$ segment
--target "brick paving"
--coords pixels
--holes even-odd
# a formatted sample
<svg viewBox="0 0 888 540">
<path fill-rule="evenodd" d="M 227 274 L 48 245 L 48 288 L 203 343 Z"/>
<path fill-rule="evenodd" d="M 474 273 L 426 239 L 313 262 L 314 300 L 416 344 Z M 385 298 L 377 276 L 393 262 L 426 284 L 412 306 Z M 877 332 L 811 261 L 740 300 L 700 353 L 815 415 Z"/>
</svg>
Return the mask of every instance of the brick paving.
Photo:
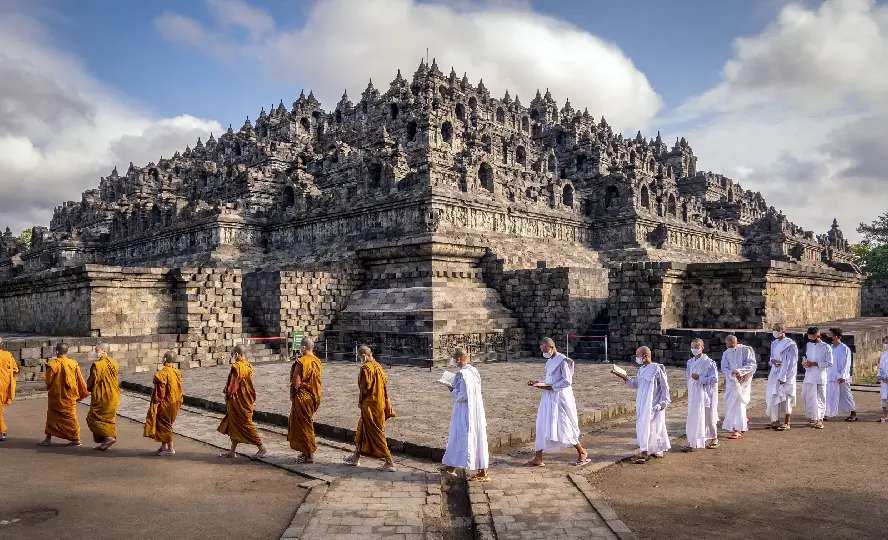
<svg viewBox="0 0 888 540">
<path fill-rule="evenodd" d="M 443 451 L 449 429 L 452 400 L 445 388 L 435 383 L 440 377 L 442 369 L 438 368 L 431 370 L 413 367 L 395 366 L 386 369 L 390 397 L 398 416 L 387 423 L 386 434 L 392 439 Z M 526 380 L 544 378 L 544 361 L 540 359 L 476 365 L 481 375 L 491 449 L 520 445 L 533 438 L 540 392 L 526 386 Z M 610 364 L 576 363 L 574 390 L 582 426 L 587 426 L 612 416 L 621 415 L 634 409 L 634 392 L 609 374 Z M 357 366 L 348 362 L 325 362 L 323 369 L 324 388 L 321 406 L 314 422 L 353 431 L 357 421 Z M 254 365 L 254 381 L 258 395 L 256 410 L 285 416 L 289 414 L 288 363 L 265 363 Z M 221 392 L 229 367 L 221 366 L 185 371 L 183 384 L 186 395 L 218 402 L 222 401 Z M 668 368 L 671 388 L 681 396 L 685 391 L 684 369 Z M 126 380 L 146 385 L 151 385 L 151 374 L 126 375 Z"/>
<path fill-rule="evenodd" d="M 258 424 L 268 454 L 259 460 L 316 480 L 305 483 L 305 487 L 317 487 L 322 483 L 329 486 L 323 496 L 313 503 L 310 513 L 299 510 L 294 517 L 293 524 L 283 535 L 283 539 L 299 538 L 309 540 L 336 538 L 341 540 L 378 539 L 407 540 L 435 540 L 441 537 L 441 497 L 440 476 L 434 463 L 424 463 L 400 456 L 394 456 L 397 472 L 385 472 L 374 470 L 381 461 L 364 458 L 358 468 L 343 464 L 341 459 L 353 449 L 338 442 L 320 440 L 315 465 L 295 464 L 296 453 L 289 448 L 284 431 L 277 427 Z M 184 406 L 174 425 L 174 433 L 224 449 L 229 446 L 229 439 L 216 431 L 221 415 Z M 144 396 L 123 392 L 118 416 L 144 422 L 148 403 Z M 255 451 L 254 447 L 241 445 L 238 449 L 249 455 Z"/>
</svg>

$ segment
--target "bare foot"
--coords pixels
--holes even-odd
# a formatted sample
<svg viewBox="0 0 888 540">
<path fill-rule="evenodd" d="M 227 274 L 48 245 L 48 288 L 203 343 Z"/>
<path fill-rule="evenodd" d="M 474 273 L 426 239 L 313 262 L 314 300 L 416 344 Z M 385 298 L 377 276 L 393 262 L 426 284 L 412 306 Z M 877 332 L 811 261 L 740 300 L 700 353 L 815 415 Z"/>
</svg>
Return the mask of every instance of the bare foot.
<svg viewBox="0 0 888 540">
<path fill-rule="evenodd" d="M 48 437 L 47 438 L 37 443 L 38 446 L 50 446 L 51 444 L 51 439 L 52 438 Z"/>
<path fill-rule="evenodd" d="M 219 457 L 228 458 L 232 458 L 232 459 L 237 457 L 236 453 L 232 452 L 224 452 L 220 454 L 219 453 Z"/>
<path fill-rule="evenodd" d="M 525 467 L 541 467 L 546 465 L 541 461 L 538 461 L 534 459 L 527 462 L 522 465 Z"/>
<path fill-rule="evenodd" d="M 255 458 L 260 458 L 266 455 L 267 453 L 266 449 L 261 447 L 260 447 L 258 451 L 252 456 Z"/>
</svg>

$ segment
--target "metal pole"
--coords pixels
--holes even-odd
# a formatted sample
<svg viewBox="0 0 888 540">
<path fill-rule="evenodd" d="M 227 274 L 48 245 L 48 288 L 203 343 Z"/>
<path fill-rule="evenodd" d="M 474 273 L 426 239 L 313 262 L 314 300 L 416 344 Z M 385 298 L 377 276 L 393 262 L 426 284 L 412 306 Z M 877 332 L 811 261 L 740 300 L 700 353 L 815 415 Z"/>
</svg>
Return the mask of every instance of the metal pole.
<svg viewBox="0 0 888 540">
<path fill-rule="evenodd" d="M 325 346 L 325 362 L 329 361 L 329 355 L 328 342 L 326 338 L 325 338 L 324 342 Z"/>
<path fill-rule="evenodd" d="M 358 364 L 358 347 L 357 342 L 355 343 L 354 356 L 355 366 L 359 365 Z"/>
<path fill-rule="evenodd" d="M 604 337 L 605 361 L 605 363 L 609 363 L 608 352 L 608 337 L 606 334 Z"/>
<path fill-rule="evenodd" d="M 569 332 L 566 332 L 565 335 L 566 343 L 565 352 L 565 356 L 570 357 L 569 354 Z"/>
</svg>

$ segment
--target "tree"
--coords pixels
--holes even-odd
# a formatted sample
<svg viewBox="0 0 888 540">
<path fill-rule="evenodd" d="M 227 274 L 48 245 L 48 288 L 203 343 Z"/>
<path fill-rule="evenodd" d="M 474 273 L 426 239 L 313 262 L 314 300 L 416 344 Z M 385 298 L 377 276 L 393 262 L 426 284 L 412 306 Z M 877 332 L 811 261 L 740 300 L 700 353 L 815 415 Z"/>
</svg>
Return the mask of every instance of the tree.
<svg viewBox="0 0 888 540">
<path fill-rule="evenodd" d="M 864 238 L 864 242 L 868 242 L 877 246 L 888 244 L 888 212 L 886 212 L 869 224 L 861 223 L 857 230 Z"/>
<path fill-rule="evenodd" d="M 18 239 L 24 246 L 26 251 L 30 249 L 32 236 L 32 229 L 27 229 L 19 235 Z"/>
<path fill-rule="evenodd" d="M 867 241 L 849 246 L 856 257 L 856 262 L 864 273 L 874 276 L 888 276 L 888 244 L 880 245 L 875 246 Z"/>
</svg>

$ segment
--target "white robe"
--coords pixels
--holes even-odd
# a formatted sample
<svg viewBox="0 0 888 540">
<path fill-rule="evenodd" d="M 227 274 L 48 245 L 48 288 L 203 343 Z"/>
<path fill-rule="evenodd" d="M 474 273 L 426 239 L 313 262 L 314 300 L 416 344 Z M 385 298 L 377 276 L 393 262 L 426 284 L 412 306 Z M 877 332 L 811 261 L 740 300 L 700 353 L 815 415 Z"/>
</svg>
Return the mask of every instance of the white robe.
<svg viewBox="0 0 888 540">
<path fill-rule="evenodd" d="M 486 418 L 481 391 L 481 379 L 477 369 L 467 363 L 457 374 L 453 382 L 452 396 L 455 402 L 454 404 L 446 450 L 442 461 L 445 466 L 460 467 L 469 470 L 487 469 L 489 460 L 486 426 Z"/>
<path fill-rule="evenodd" d="M 792 339 L 786 337 L 782 339 L 772 341 L 769 364 L 770 368 L 766 390 L 766 413 L 772 420 L 776 419 L 780 406 L 785 403 L 786 413 L 789 414 L 796 403 L 796 380 L 798 368 L 798 349 L 796 344 Z M 774 364 L 775 360 L 782 363 L 779 367 Z"/>
<path fill-rule="evenodd" d="M 721 363 L 721 370 L 726 379 L 725 395 L 724 399 L 725 407 L 724 419 L 722 428 L 728 431 L 739 431 L 744 432 L 748 431 L 747 412 L 747 407 L 751 399 L 752 381 L 757 365 L 754 351 L 750 346 L 739 345 L 734 348 L 726 349 L 722 356 Z M 734 370 L 738 372 L 743 380 L 739 380 L 733 375 Z"/>
<path fill-rule="evenodd" d="M 574 361 L 559 353 L 546 361 L 546 373 L 544 384 L 552 386 L 552 390 L 543 390 L 536 423 L 536 437 L 535 450 L 540 451 L 547 451 L 558 450 L 574 446 L 579 443 L 580 432 L 575 399 L 571 388 L 574 369 Z"/>
<path fill-rule="evenodd" d="M 665 410 L 671 401 L 669 388 L 665 370 L 661 364 L 652 363 L 639 368 L 636 378 L 628 378 L 625 383 L 631 388 L 637 389 L 636 404 L 636 434 L 640 451 L 652 454 L 666 451 L 671 448 L 665 420 Z"/>
<path fill-rule="evenodd" d="M 809 342 L 806 347 L 805 356 L 809 362 L 817 362 L 819 366 L 806 368 L 802 388 L 802 395 L 806 418 L 819 421 L 823 419 L 826 411 L 826 397 L 827 375 L 828 369 L 833 365 L 832 352 L 832 347 L 824 342 L 817 343 Z"/>
<path fill-rule="evenodd" d="M 877 375 L 880 379 L 884 379 L 888 378 L 888 351 L 884 351 L 881 355 Z M 880 398 L 882 401 L 882 407 L 886 409 L 886 401 L 888 401 L 888 382 L 882 380 L 880 384 Z"/>
<path fill-rule="evenodd" d="M 827 371 L 826 404 L 825 416 L 828 418 L 836 416 L 839 412 L 851 412 L 856 410 L 856 405 L 854 401 L 851 389 L 852 376 L 851 378 L 852 354 L 850 348 L 841 342 L 838 346 L 832 347 L 833 365 Z M 841 378 L 844 382 L 840 384 Z"/>
<path fill-rule="evenodd" d="M 717 439 L 718 406 L 718 372 L 716 363 L 704 354 L 697 358 L 688 359 L 686 371 L 688 394 L 688 409 L 686 427 L 686 434 L 690 446 L 696 448 L 705 448 L 706 440 Z M 699 378 L 695 381 L 691 375 L 696 374 Z"/>
</svg>

